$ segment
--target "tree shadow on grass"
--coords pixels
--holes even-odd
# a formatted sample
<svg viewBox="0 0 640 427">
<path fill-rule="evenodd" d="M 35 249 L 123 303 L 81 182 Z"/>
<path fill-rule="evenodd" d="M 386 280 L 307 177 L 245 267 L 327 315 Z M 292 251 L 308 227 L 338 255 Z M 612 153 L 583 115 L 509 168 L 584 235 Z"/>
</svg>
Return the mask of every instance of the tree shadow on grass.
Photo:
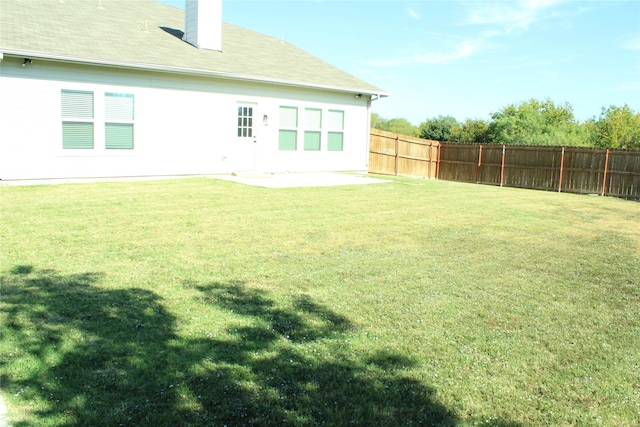
<svg viewBox="0 0 640 427">
<path fill-rule="evenodd" d="M 52 270 L 38 270 L 30 266 L 16 266 L 9 275 L 0 277 L 2 312 L 6 321 L 2 335 L 2 356 L 4 368 L 0 377 L 3 390 L 19 398 L 27 410 L 33 405 L 33 419 L 25 423 L 13 422 L 14 426 L 40 424 L 51 425 L 109 425 L 128 424 L 143 419 L 146 413 L 169 410 L 174 404 L 172 397 L 161 391 L 172 376 L 166 363 L 168 341 L 173 339 L 175 319 L 163 309 L 161 299 L 152 292 L 140 289 L 113 290 L 101 289 L 95 284 L 103 279 L 103 274 L 91 273 L 61 275 Z"/>
<path fill-rule="evenodd" d="M 219 408 L 219 396 L 228 396 L 233 405 L 224 405 L 226 413 L 217 413 L 218 421 L 239 425 L 412 425 L 416 424 L 439 425 L 456 425 L 456 416 L 434 400 L 434 391 L 414 379 L 402 375 L 402 370 L 414 365 L 413 361 L 404 356 L 391 353 L 377 353 L 363 359 L 343 348 L 353 326 L 347 319 L 315 303 L 305 296 L 295 297 L 289 307 L 284 307 L 263 292 L 248 289 L 240 285 L 211 284 L 197 288 L 208 302 L 231 312 L 254 319 L 251 326 L 231 327 L 231 340 L 212 340 L 201 344 L 213 351 L 212 358 L 227 369 L 211 369 L 194 378 L 194 388 L 199 384 L 215 384 L 215 377 L 245 378 L 244 384 L 220 382 L 218 392 L 206 394 L 205 407 Z M 233 375 L 234 369 L 243 373 Z"/>
<path fill-rule="evenodd" d="M 390 352 L 380 352 L 366 357 L 350 354 L 345 344 L 355 329 L 349 320 L 303 296 L 284 302 L 238 283 L 218 283 L 192 286 L 195 299 L 226 314 L 224 334 L 194 338 L 178 336 L 176 318 L 163 307 L 164 302 L 157 294 L 145 289 L 106 289 L 98 284 L 105 278 L 100 274 L 61 275 L 53 271 L 18 266 L 2 278 L 2 310 L 6 320 L 1 337 L 4 367 L 0 378 L 5 392 L 11 393 L 12 402 L 27 408 L 33 403 L 35 420 L 22 424 L 75 425 L 369 425 L 456 425 L 458 417 L 434 399 L 436 392 L 403 372 L 415 363 L 410 358 Z"/>
</svg>

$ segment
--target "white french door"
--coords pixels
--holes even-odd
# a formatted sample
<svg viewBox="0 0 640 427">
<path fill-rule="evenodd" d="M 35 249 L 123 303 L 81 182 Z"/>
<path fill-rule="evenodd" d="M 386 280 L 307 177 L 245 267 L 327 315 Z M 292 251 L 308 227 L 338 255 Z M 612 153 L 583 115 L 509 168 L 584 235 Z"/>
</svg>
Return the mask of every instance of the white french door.
<svg viewBox="0 0 640 427">
<path fill-rule="evenodd" d="M 237 126 L 235 146 L 234 152 L 235 168 L 237 172 L 248 171 L 255 171 L 257 167 L 257 136 L 255 132 L 256 127 L 257 107 L 257 103 L 237 103 Z"/>
</svg>

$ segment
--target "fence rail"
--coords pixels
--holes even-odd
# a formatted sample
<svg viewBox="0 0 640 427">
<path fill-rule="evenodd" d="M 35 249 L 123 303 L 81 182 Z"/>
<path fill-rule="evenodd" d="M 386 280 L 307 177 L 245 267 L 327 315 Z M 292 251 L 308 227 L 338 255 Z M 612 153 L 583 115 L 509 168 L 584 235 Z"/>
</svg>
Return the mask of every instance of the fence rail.
<svg viewBox="0 0 640 427">
<path fill-rule="evenodd" d="M 369 173 L 410 176 L 494 185 L 586 194 L 595 194 L 640 200 L 640 150 L 607 149 L 580 147 L 555 147 L 441 143 L 372 129 L 371 134 Z"/>
</svg>

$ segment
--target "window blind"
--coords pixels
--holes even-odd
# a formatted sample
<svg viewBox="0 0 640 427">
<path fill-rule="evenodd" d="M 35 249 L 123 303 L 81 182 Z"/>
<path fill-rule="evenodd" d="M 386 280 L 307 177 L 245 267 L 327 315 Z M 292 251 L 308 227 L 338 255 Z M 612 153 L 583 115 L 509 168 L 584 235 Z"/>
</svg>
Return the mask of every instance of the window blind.
<svg viewBox="0 0 640 427">
<path fill-rule="evenodd" d="M 134 98 L 132 94 L 127 94 L 105 93 L 105 121 L 114 121 L 118 122 L 123 121 L 134 121 Z"/>
<path fill-rule="evenodd" d="M 93 119 L 94 115 L 94 101 L 93 92 L 66 90 L 62 90 L 62 118 Z"/>
<path fill-rule="evenodd" d="M 94 149 L 94 127 L 92 122 L 62 122 L 62 129 L 63 149 Z"/>
</svg>

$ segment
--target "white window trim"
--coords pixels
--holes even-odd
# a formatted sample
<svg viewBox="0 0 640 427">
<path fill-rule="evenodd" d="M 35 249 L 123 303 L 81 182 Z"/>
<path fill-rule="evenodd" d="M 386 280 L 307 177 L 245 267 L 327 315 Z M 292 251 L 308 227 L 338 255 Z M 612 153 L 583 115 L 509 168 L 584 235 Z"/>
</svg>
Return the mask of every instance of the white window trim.
<svg viewBox="0 0 640 427">
<path fill-rule="evenodd" d="M 130 94 L 134 96 L 134 123 L 135 121 L 135 99 L 138 95 L 129 88 L 113 87 L 101 87 L 66 84 L 60 87 L 57 93 L 58 99 L 58 122 L 59 126 L 57 144 L 55 148 L 53 148 L 55 157 L 81 157 L 92 158 L 99 157 L 103 158 L 114 157 L 139 157 L 140 148 L 136 137 L 137 132 L 135 122 L 134 125 L 134 149 L 106 149 L 105 142 L 105 113 L 104 106 L 106 93 L 115 93 Z M 94 134 L 94 149 L 66 149 L 62 147 L 62 121 L 72 122 L 81 120 L 70 119 L 66 120 L 62 115 L 62 111 L 61 92 L 65 90 L 87 92 L 92 92 L 94 97 L 94 110 L 93 114 Z"/>
<path fill-rule="evenodd" d="M 326 128 L 327 139 L 326 152 L 331 153 L 341 153 L 345 151 L 345 123 L 346 111 L 345 109 L 329 108 L 327 111 L 327 130 Z M 341 150 L 329 150 L 329 133 L 340 133 L 342 136 L 342 145 Z M 340 129 L 332 127 L 331 124 L 330 116 L 332 112 L 338 112 L 342 114 L 342 123 Z"/>
<path fill-rule="evenodd" d="M 302 108 L 298 105 L 292 105 L 289 104 L 285 105 L 279 105 L 278 109 L 279 113 L 278 122 L 278 126 L 277 149 L 278 153 L 293 153 L 301 151 L 301 145 L 300 140 L 301 136 L 300 115 L 300 111 Z M 295 150 L 284 150 L 280 149 L 280 131 L 296 131 Z M 295 109 L 296 113 L 296 127 L 286 126 L 282 126 L 281 121 L 281 117 L 280 115 L 283 108 Z"/>
<path fill-rule="evenodd" d="M 323 147 L 326 136 L 323 131 L 323 123 L 324 109 L 316 107 L 304 107 L 304 124 L 302 142 L 302 150 L 306 152 L 319 152 L 323 151 Z M 311 132 L 320 135 L 320 147 L 316 150 L 306 149 L 305 145 L 307 132 Z M 307 111 L 315 111 L 319 112 L 320 116 L 320 127 L 314 127 L 307 123 Z"/>
<path fill-rule="evenodd" d="M 135 120 L 135 94 L 116 92 L 105 92 L 103 95 L 103 100 L 105 107 L 104 118 L 103 147 L 108 153 L 117 152 L 134 151 L 136 148 L 136 139 L 135 135 L 136 131 Z M 121 124 L 132 125 L 132 129 L 133 133 L 132 138 L 132 148 L 107 148 L 106 133 L 106 126 L 109 124 Z M 127 119 L 115 118 L 117 119 L 108 118 L 107 115 L 106 106 L 108 97 L 115 95 L 125 97 L 130 97 L 132 101 L 131 109 L 131 118 Z"/>
</svg>

